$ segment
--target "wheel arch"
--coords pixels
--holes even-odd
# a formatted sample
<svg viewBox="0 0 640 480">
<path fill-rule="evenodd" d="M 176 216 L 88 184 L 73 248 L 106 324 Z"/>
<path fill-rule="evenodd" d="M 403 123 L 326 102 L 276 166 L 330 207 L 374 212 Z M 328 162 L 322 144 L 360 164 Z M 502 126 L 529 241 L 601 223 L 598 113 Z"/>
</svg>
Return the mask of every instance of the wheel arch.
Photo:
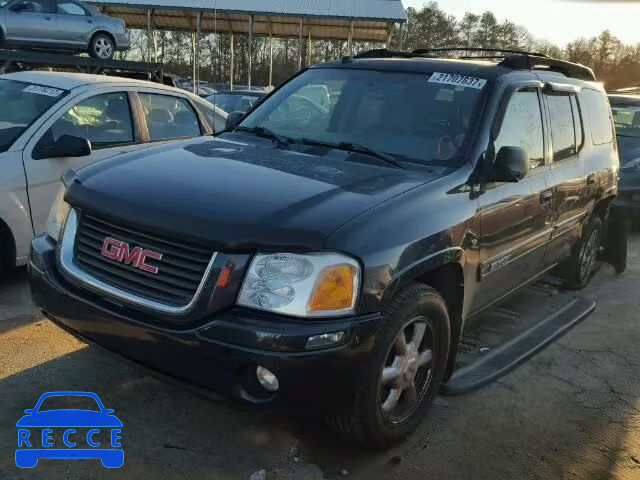
<svg viewBox="0 0 640 480">
<path fill-rule="evenodd" d="M 453 247 L 429 256 L 412 264 L 397 274 L 391 282 L 383 297 L 382 304 L 386 305 L 393 297 L 397 291 L 405 285 L 412 282 L 428 285 L 438 291 L 444 299 L 448 307 L 451 324 L 451 343 L 445 376 L 445 380 L 451 377 L 455 369 L 456 358 L 463 325 L 462 317 L 465 295 L 465 277 L 464 273 L 465 257 L 464 249 L 458 247 Z"/>
<path fill-rule="evenodd" d="M 112 40 L 114 45 L 114 49 L 117 49 L 117 44 L 115 38 L 113 34 L 107 30 L 103 28 L 101 28 L 92 33 L 89 43 L 89 47 L 91 47 L 94 39 L 97 35 L 102 34 L 106 35 Z"/>
</svg>

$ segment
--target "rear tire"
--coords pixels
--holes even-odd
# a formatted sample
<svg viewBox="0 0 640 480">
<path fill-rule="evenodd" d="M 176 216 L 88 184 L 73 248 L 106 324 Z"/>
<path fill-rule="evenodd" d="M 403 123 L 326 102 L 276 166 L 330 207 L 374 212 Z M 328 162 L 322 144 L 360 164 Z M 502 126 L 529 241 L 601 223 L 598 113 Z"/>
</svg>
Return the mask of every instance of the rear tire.
<svg viewBox="0 0 640 480">
<path fill-rule="evenodd" d="M 89 47 L 89 54 L 91 57 L 103 60 L 108 60 L 112 59 L 115 53 L 115 42 L 107 33 L 97 33 L 92 38 Z"/>
<path fill-rule="evenodd" d="M 330 419 L 330 424 L 349 441 L 366 448 L 384 449 L 402 441 L 418 427 L 427 413 L 439 388 L 445 373 L 450 343 L 450 323 L 447 306 L 441 295 L 430 287 L 420 284 L 412 284 L 401 290 L 393 299 L 384 313 L 385 325 L 379 334 L 369 363 L 371 367 L 361 378 L 356 386 L 356 393 L 349 407 Z"/>
<path fill-rule="evenodd" d="M 600 217 L 594 215 L 584 229 L 581 239 L 574 248 L 573 254 L 563 267 L 561 274 L 565 281 L 563 288 L 570 290 L 580 290 L 586 287 L 589 283 L 594 273 L 598 257 L 602 243 L 603 225 Z"/>
</svg>

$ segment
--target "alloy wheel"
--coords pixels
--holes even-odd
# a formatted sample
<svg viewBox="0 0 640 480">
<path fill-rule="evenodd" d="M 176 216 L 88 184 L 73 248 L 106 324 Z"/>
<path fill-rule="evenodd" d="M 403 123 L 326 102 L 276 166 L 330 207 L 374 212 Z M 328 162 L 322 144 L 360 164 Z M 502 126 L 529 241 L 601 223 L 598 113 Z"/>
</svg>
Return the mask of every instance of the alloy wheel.
<svg viewBox="0 0 640 480">
<path fill-rule="evenodd" d="M 398 334 L 391 347 L 380 377 L 380 408 L 384 418 L 391 423 L 401 423 L 409 418 L 418 407 L 432 380 L 432 364 L 434 356 L 434 333 L 430 322 L 425 317 L 417 317 L 409 322 Z"/>
<path fill-rule="evenodd" d="M 94 49 L 98 57 L 104 59 L 108 59 L 112 57 L 113 51 L 113 47 L 111 43 L 107 38 L 101 37 L 96 40 Z"/>
</svg>

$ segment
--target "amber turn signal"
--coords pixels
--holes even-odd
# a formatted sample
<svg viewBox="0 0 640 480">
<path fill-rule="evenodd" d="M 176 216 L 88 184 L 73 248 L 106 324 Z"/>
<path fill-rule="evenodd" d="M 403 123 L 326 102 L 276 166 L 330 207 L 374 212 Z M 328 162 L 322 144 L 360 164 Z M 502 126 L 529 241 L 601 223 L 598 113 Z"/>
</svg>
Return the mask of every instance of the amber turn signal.
<svg viewBox="0 0 640 480">
<path fill-rule="evenodd" d="M 355 267 L 351 265 L 338 265 L 336 266 L 326 267 L 319 275 L 308 305 L 308 312 L 328 311 L 345 310 L 353 307 L 356 293 L 355 288 L 357 277 L 357 271 Z"/>
</svg>

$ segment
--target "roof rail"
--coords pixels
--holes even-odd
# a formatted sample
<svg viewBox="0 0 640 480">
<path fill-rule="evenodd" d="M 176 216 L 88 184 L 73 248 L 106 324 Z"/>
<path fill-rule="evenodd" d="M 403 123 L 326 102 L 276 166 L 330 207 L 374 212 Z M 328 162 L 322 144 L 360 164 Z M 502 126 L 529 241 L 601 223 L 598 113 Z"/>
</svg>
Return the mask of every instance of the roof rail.
<svg viewBox="0 0 640 480">
<path fill-rule="evenodd" d="M 489 58 L 497 58 L 506 57 L 504 54 L 513 55 L 511 54 L 524 55 L 531 55 L 539 57 L 547 57 L 547 55 L 540 53 L 527 52 L 525 51 L 508 49 L 496 48 L 472 47 L 447 47 L 443 48 L 415 49 L 412 53 L 420 55 L 426 55 L 435 53 L 462 52 L 492 53 L 500 53 L 504 55 L 498 55 Z"/>
<path fill-rule="evenodd" d="M 507 57 L 499 63 L 502 66 L 510 68 L 519 69 L 533 70 L 545 68 L 551 71 L 555 71 L 563 74 L 568 77 L 589 81 L 596 81 L 595 75 L 592 69 L 583 65 L 562 60 L 551 58 L 546 56 L 542 57 L 535 55 L 520 55 L 518 54 Z"/>
<path fill-rule="evenodd" d="M 374 49 L 365 51 L 358 54 L 352 57 L 344 57 L 347 58 L 365 59 L 370 58 L 411 58 L 420 57 L 424 55 L 403 51 L 390 50 L 383 48 L 380 49 Z"/>
<path fill-rule="evenodd" d="M 466 52 L 485 53 L 489 55 L 467 55 L 455 57 L 462 60 L 476 60 L 480 59 L 501 60 L 498 64 L 507 68 L 531 70 L 544 69 L 561 73 L 568 77 L 594 82 L 596 78 L 592 69 L 583 65 L 553 58 L 541 53 L 534 53 L 508 49 L 468 47 L 446 47 L 448 48 L 418 49 L 409 52 L 384 49 L 375 49 L 366 51 L 352 57 L 345 57 L 344 61 L 351 58 L 360 59 L 389 58 L 439 58 L 439 53 L 456 52 Z"/>
</svg>

